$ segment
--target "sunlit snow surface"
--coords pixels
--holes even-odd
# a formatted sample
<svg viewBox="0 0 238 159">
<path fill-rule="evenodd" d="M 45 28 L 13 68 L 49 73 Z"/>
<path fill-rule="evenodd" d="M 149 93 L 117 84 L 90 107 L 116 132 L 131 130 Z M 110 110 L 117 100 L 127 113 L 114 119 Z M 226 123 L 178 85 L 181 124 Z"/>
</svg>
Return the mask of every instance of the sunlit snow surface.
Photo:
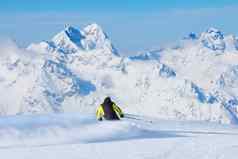
<svg viewBox="0 0 238 159">
<path fill-rule="evenodd" d="M 128 159 L 134 158 L 139 159 L 156 159 L 160 158 L 167 159 L 181 158 L 204 159 L 211 159 L 215 158 L 224 159 L 236 159 L 238 150 L 238 127 L 230 125 L 222 125 L 213 123 L 197 122 L 185 122 L 158 120 L 153 118 L 127 114 L 123 120 L 119 121 L 106 121 L 100 122 L 96 121 L 94 115 L 83 115 L 75 113 L 73 114 L 57 114 L 26 116 L 13 116 L 0 118 L 0 150 L 1 158 L 12 159 L 16 158 L 21 159 L 50 159 L 54 158 L 63 159 L 76 159 L 80 158 L 89 159 L 94 158 L 103 159 L 112 158 L 119 159 L 123 158 Z"/>
</svg>

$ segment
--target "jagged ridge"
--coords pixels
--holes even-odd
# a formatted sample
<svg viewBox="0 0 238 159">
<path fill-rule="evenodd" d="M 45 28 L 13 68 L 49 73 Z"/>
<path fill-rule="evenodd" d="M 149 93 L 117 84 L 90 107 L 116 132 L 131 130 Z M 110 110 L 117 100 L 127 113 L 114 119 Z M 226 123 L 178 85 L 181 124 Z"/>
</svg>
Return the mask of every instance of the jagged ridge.
<svg viewBox="0 0 238 159">
<path fill-rule="evenodd" d="M 237 49 L 237 38 L 233 35 L 231 39 L 223 35 L 221 31 L 212 28 L 198 36 L 194 33 L 183 40 L 185 41 L 180 47 L 174 48 L 165 48 L 158 51 L 151 51 L 138 55 L 130 57 L 120 57 L 118 53 L 101 27 L 96 24 L 92 24 L 80 30 L 68 25 L 65 29 L 55 36 L 52 40 L 30 45 L 27 50 L 40 53 L 41 62 L 36 69 L 32 71 L 33 80 L 31 81 L 32 85 L 27 87 L 26 91 L 22 94 L 20 109 L 15 111 L 7 110 L 5 114 L 16 113 L 31 113 L 54 112 L 72 111 L 87 112 L 94 112 L 97 105 L 102 101 L 105 96 L 109 95 L 113 97 L 125 111 L 140 114 L 169 119 L 196 120 L 200 120 L 217 121 L 225 123 L 231 122 L 229 111 L 236 114 L 237 102 L 231 102 L 237 100 L 237 79 L 236 62 L 238 58 Z M 20 85 L 19 79 L 30 78 L 27 76 L 24 77 L 20 74 L 16 74 L 15 85 Z M 18 57 L 9 64 L 12 66 L 19 65 Z M 3 76 L 9 76 L 15 72 L 8 68 L 8 74 Z M 11 85 L 9 89 L 15 89 Z M 226 109 L 229 108 L 228 115 Z M 4 59 L 2 63 L 4 66 Z"/>
</svg>

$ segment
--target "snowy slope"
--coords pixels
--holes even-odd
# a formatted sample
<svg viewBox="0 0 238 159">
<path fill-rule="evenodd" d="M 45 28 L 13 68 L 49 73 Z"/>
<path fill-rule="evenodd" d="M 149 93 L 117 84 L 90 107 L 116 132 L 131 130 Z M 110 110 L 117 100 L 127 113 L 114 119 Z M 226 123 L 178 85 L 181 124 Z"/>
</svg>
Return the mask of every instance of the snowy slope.
<svg viewBox="0 0 238 159">
<path fill-rule="evenodd" d="M 201 122 L 189 122 L 163 121 L 142 116 L 128 115 L 126 116 L 135 119 L 128 119 L 126 118 L 121 121 L 115 122 L 99 122 L 95 121 L 95 117 L 91 115 L 80 115 L 75 113 L 73 114 L 67 114 L 55 115 L 57 114 L 26 116 L 13 116 L 0 118 L 0 151 L 1 157 L 11 159 L 15 158 L 22 159 L 38 159 L 47 158 L 45 159 L 56 158 L 63 159 L 67 158 L 74 159 L 83 158 L 87 159 L 96 158 L 112 158 L 119 159 L 123 158 L 128 159 L 134 158 L 139 159 L 144 159 L 149 158 L 154 159 L 161 158 L 166 159 L 181 158 L 204 159 L 210 158 L 228 159 L 233 159 L 237 158 L 237 154 L 238 146 L 237 142 L 238 136 L 238 127 L 235 126 Z"/>
<path fill-rule="evenodd" d="M 238 86 L 238 75 L 237 62 L 238 58 L 237 43 L 237 38 L 231 34 L 227 36 L 217 29 L 211 28 L 199 35 L 192 33 L 186 38 L 183 39 L 178 47 L 174 48 L 166 48 L 129 57 L 124 57 L 120 55 L 111 42 L 109 38 L 99 25 L 95 24 L 91 24 L 80 30 L 70 26 L 66 26 L 65 29 L 56 35 L 50 40 L 42 42 L 38 44 L 32 44 L 26 49 L 22 48 L 18 48 L 11 54 L 7 54 L 6 58 L 1 57 L 0 63 L 7 70 L 2 70 L 2 75 L 6 82 L 0 82 L 0 87 L 2 87 L 2 92 L 6 91 L 12 94 L 12 98 L 16 99 L 17 103 L 11 100 L 6 101 L 6 96 L 0 100 L 5 104 L 0 106 L 2 115 L 16 114 L 62 112 L 94 113 L 97 106 L 101 103 L 105 96 L 109 95 L 122 107 L 125 112 L 132 113 L 165 119 L 194 120 L 205 121 L 214 121 L 222 123 L 232 123 L 237 124 Z M 27 57 L 32 56 L 28 61 L 28 65 L 24 63 L 25 57 L 18 65 L 19 53 L 15 52 L 22 52 L 27 53 Z M 17 66 L 13 70 L 8 68 L 9 62 L 11 66 Z M 21 75 L 25 70 L 27 70 L 27 74 Z M 10 85 L 6 85 L 12 82 L 15 84 Z M 12 61 L 7 60 L 13 58 Z"/>
</svg>

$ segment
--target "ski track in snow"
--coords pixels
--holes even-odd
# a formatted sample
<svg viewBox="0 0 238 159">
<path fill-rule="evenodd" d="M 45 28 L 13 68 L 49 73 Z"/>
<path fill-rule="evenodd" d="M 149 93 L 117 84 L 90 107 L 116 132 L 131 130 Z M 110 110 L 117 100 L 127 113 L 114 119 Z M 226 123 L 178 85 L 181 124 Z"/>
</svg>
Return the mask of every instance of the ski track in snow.
<svg viewBox="0 0 238 159">
<path fill-rule="evenodd" d="M 222 125 L 214 123 L 196 122 L 166 121 L 128 114 L 122 121 L 106 121 L 100 122 L 96 121 L 94 115 L 83 116 L 79 114 L 61 114 L 16 116 L 4 117 L 0 118 L 0 155 L 8 159 L 14 158 L 31 159 L 48 159 L 57 158 L 61 159 L 92 158 L 120 158 L 158 159 L 159 158 L 167 159 L 178 158 L 208 159 L 219 158 L 217 159 L 237 158 L 238 152 L 238 127 L 234 125 Z"/>
</svg>

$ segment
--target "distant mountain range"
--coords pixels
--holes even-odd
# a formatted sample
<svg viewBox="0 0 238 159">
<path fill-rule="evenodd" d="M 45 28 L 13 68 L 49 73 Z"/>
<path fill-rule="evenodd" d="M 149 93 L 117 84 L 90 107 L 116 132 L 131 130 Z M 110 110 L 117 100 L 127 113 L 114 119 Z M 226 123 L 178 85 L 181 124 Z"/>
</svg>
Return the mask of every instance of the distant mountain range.
<svg viewBox="0 0 238 159">
<path fill-rule="evenodd" d="M 199 35 L 192 33 L 182 39 L 180 45 L 175 48 L 165 48 L 158 50 L 145 52 L 137 55 L 127 57 L 121 56 L 119 51 L 114 47 L 107 35 L 99 25 L 95 24 L 91 24 L 81 30 L 77 29 L 72 26 L 66 26 L 65 29 L 56 35 L 50 40 L 31 45 L 24 49 L 20 49 L 16 46 L 6 49 L 6 53 L 0 59 L 0 91 L 4 94 L 0 98 L 0 111 L 2 115 L 36 113 L 59 112 L 67 112 L 94 113 L 96 108 L 104 98 L 106 96 L 111 96 L 122 108 L 125 112 L 167 119 L 212 121 L 224 123 L 238 123 L 238 62 L 238 38 L 233 35 L 225 35 L 217 29 L 211 28 Z"/>
</svg>

